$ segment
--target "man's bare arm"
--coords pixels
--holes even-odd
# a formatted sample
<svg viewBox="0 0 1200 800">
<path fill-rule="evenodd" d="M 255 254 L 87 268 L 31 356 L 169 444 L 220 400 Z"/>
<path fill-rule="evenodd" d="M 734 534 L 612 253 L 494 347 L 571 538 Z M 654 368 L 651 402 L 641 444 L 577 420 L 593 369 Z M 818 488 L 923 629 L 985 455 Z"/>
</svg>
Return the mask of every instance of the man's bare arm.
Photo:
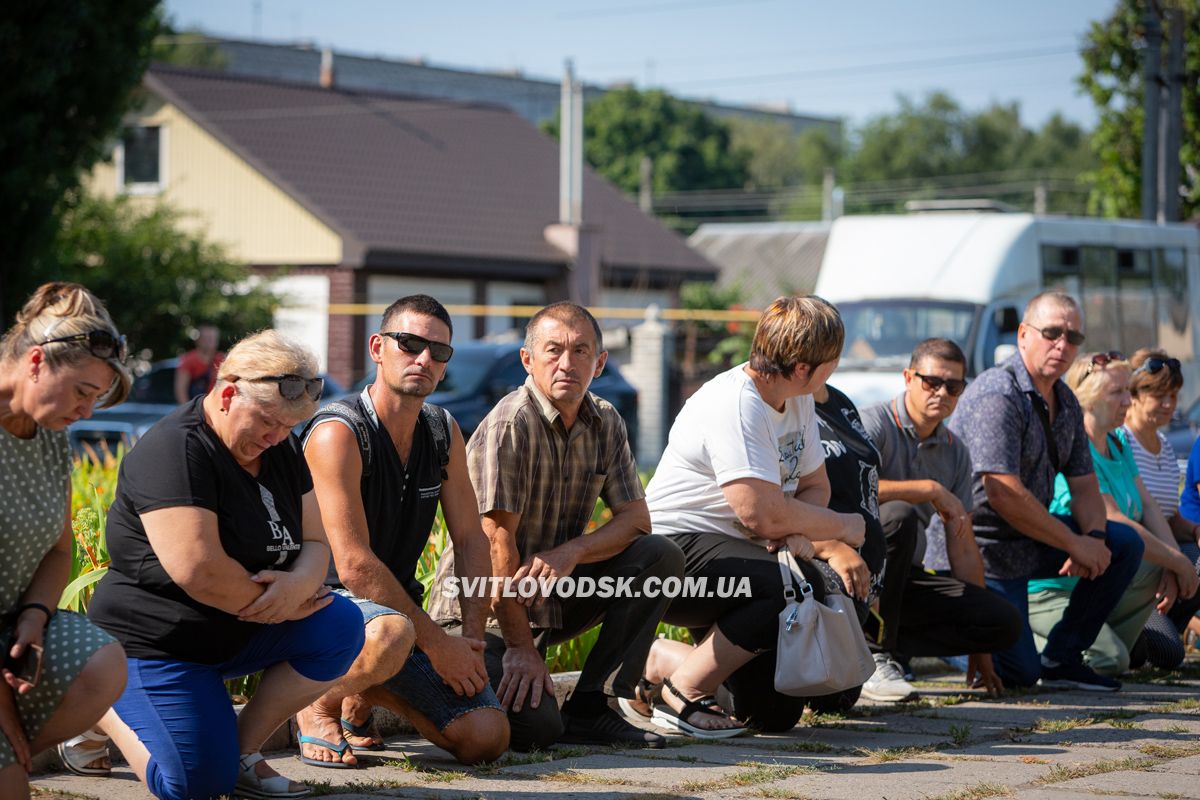
<svg viewBox="0 0 1200 800">
<path fill-rule="evenodd" d="M 452 429 L 450 456 L 447 466 L 447 477 L 442 486 L 441 504 L 449 535 L 454 547 L 456 575 L 461 578 L 466 577 L 489 576 L 493 574 L 488 538 L 481 525 L 476 496 L 466 464 L 465 440 L 456 421 Z M 475 639 L 482 639 L 490 608 L 490 600 L 485 596 L 459 597 L 462 613 L 463 635 Z"/>
</svg>

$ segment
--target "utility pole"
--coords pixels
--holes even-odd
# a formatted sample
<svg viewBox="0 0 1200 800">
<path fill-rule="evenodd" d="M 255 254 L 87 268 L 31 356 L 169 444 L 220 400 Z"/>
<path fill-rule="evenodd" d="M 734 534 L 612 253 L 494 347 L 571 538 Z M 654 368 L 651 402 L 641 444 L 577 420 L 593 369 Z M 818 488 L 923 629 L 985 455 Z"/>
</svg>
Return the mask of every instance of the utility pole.
<svg viewBox="0 0 1200 800">
<path fill-rule="evenodd" d="M 1146 7 L 1143 19 L 1145 34 L 1143 69 L 1144 94 L 1143 101 L 1144 118 L 1141 169 L 1141 218 L 1154 221 L 1158 215 L 1158 157 L 1161 85 L 1160 72 L 1162 34 L 1156 0 L 1146 0 Z"/>
<path fill-rule="evenodd" d="M 652 215 L 653 209 L 652 193 L 653 177 L 653 162 L 649 156 L 643 156 L 640 162 L 639 199 L 639 207 L 646 215 Z"/>
<path fill-rule="evenodd" d="M 1167 11 L 1168 43 L 1167 90 L 1163 144 L 1160 156 L 1161 169 L 1159 191 L 1160 200 L 1158 218 L 1159 222 L 1175 222 L 1179 220 L 1180 159 L 1182 119 L 1182 92 L 1185 75 L 1183 54 L 1184 46 L 1185 14 L 1179 5 L 1174 5 Z"/>
</svg>

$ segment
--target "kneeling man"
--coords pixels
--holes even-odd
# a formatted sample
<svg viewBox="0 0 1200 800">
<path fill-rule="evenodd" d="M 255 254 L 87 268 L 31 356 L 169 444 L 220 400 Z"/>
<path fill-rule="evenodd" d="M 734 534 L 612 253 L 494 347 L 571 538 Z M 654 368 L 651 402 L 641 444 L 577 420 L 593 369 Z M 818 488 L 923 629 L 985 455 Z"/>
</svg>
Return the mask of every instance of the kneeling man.
<svg viewBox="0 0 1200 800">
<path fill-rule="evenodd" d="M 500 628 L 490 627 L 486 634 L 488 671 L 510 719 L 514 751 L 547 746 L 556 742 L 665 746 L 664 738 L 631 725 L 609 707 L 609 698 L 631 698 L 669 599 L 642 587 L 683 573 L 683 554 L 665 537 L 650 536 L 650 516 L 622 420 L 612 405 L 587 391 L 591 381 L 602 373 L 607 357 L 598 323 L 586 309 L 571 303 L 555 303 L 539 311 L 528 324 L 521 359 L 529 376 L 524 385 L 501 400 L 472 435 L 466 454 L 485 533 L 490 540 L 493 572 L 501 578 L 542 580 L 547 587 L 570 576 L 578 586 L 586 579 L 612 581 L 623 590 L 613 597 L 540 590 L 537 597 L 498 597 L 494 609 Z M 544 658 L 547 645 L 569 640 L 599 624 L 603 624 L 573 692 L 560 714 Z M 457 543 L 440 562 L 429 610 L 435 619 L 456 620 L 461 614 L 455 588 L 448 583 L 457 553 Z M 613 517 L 588 533 L 597 498 L 603 498 Z"/>
</svg>

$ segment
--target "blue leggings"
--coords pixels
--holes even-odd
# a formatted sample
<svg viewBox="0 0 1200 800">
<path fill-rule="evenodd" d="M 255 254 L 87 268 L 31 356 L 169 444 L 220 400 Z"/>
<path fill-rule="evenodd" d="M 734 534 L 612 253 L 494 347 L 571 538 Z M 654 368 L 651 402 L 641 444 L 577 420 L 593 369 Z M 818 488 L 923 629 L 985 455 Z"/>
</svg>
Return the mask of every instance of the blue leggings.
<svg viewBox="0 0 1200 800">
<path fill-rule="evenodd" d="M 238 774 L 240 756 L 236 718 L 223 680 L 250 674 L 285 661 L 300 675 L 314 681 L 334 681 L 347 671 L 363 646 L 364 634 L 361 613 L 351 601 L 336 595 L 330 605 L 304 619 L 264 626 L 235 657 L 223 664 L 209 665 L 180 661 L 128 658 L 129 679 L 125 690 L 113 710 L 137 735 L 150 754 L 146 769 L 146 786 L 159 800 L 204 800 L 232 794 Z"/>
</svg>

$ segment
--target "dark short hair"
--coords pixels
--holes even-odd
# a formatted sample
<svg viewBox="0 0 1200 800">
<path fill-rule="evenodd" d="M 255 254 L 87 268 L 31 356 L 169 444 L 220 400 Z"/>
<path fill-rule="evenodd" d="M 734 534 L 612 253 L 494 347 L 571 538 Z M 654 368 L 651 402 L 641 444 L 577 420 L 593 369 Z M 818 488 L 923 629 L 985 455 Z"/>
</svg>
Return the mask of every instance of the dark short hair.
<svg viewBox="0 0 1200 800">
<path fill-rule="evenodd" d="M 535 332 L 537 327 L 544 318 L 550 318 L 569 323 L 590 323 L 596 339 L 596 353 L 604 351 L 602 332 L 596 319 L 585 307 L 569 301 L 561 301 L 546 306 L 537 312 L 527 323 L 524 345 L 526 349 L 531 349 L 536 339 Z"/>
<path fill-rule="evenodd" d="M 453 336 L 453 324 L 450 316 L 445 307 L 433 297 L 425 294 L 415 294 L 400 298 L 391 304 L 383 313 L 381 323 L 381 329 L 385 329 L 393 318 L 405 312 L 413 312 L 433 317 L 443 322 L 449 330 L 452 339 Z"/>
<path fill-rule="evenodd" d="M 948 339 L 935 337 L 926 339 L 920 342 L 914 347 L 910 359 L 909 368 L 913 369 L 922 361 L 927 358 L 932 358 L 960 364 L 966 369 L 966 358 L 960 347 L 954 342 Z"/>
<path fill-rule="evenodd" d="M 839 312 L 832 304 L 815 295 L 801 296 L 782 296 L 771 303 L 759 318 L 752 342 L 749 367 L 764 377 L 778 375 L 784 379 L 790 379 L 797 365 L 806 364 L 813 368 L 836 359 L 840 356 L 844 342 L 844 326 Z"/>
</svg>

